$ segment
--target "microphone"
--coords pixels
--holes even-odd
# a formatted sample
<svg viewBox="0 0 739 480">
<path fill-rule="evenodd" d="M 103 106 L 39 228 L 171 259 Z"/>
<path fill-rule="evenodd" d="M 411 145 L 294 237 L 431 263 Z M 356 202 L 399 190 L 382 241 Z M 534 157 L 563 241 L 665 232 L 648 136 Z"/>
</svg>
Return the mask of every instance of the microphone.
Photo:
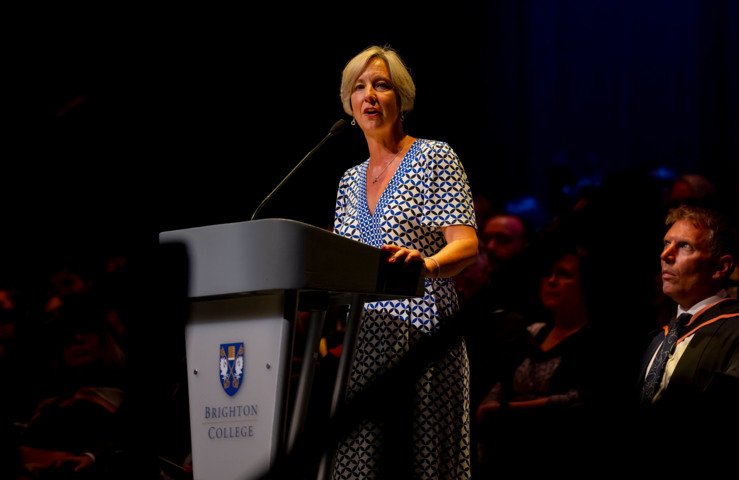
<svg viewBox="0 0 739 480">
<path fill-rule="evenodd" d="M 331 137 L 341 133 L 346 128 L 347 124 L 345 119 L 341 118 L 333 124 L 329 132 L 313 149 L 308 152 L 282 180 L 261 202 L 252 215 L 250 220 L 254 220 L 261 209 L 274 195 L 291 176 Z"/>
</svg>

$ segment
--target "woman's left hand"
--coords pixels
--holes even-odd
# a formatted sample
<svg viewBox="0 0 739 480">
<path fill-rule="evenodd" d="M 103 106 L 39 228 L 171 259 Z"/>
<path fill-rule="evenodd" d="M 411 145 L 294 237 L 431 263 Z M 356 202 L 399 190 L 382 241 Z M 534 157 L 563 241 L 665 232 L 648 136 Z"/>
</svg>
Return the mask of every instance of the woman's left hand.
<svg viewBox="0 0 739 480">
<path fill-rule="evenodd" d="M 388 259 L 388 263 L 397 263 L 402 261 L 406 264 L 413 262 L 419 262 L 423 261 L 423 256 L 420 251 L 394 245 L 386 244 L 381 247 L 381 250 L 386 251 L 391 253 Z"/>
</svg>

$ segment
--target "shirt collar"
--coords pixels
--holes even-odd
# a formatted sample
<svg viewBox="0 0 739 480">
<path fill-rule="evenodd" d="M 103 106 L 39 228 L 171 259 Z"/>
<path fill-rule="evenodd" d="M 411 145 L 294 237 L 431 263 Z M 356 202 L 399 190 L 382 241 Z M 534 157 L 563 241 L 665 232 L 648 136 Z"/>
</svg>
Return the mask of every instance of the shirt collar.
<svg viewBox="0 0 739 480">
<path fill-rule="evenodd" d="M 722 289 L 716 293 L 716 294 L 701 301 L 692 306 L 689 310 L 685 310 L 678 306 L 677 311 L 678 316 L 683 313 L 688 313 L 692 315 L 699 311 L 706 306 L 716 302 L 729 296 L 725 289 Z"/>
</svg>

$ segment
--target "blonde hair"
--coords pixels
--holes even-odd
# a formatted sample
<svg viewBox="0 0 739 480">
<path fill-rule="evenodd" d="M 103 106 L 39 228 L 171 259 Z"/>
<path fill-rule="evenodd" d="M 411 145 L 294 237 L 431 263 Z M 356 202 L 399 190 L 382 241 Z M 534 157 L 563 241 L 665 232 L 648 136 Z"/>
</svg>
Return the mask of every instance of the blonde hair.
<svg viewBox="0 0 739 480">
<path fill-rule="evenodd" d="M 351 105 L 351 96 L 355 83 L 370 61 L 376 58 L 383 60 L 387 66 L 393 86 L 398 95 L 401 113 L 407 113 L 413 109 L 416 92 L 415 84 L 408 69 L 401 58 L 395 50 L 388 46 L 382 47 L 374 45 L 367 48 L 348 61 L 342 73 L 342 78 L 340 88 L 340 96 L 344 110 L 348 115 L 353 116 Z"/>
<path fill-rule="evenodd" d="M 688 221 L 695 227 L 707 231 L 709 251 L 716 258 L 725 255 L 731 255 L 735 265 L 739 255 L 739 237 L 731 218 L 725 214 L 714 209 L 693 205 L 682 205 L 668 211 L 665 220 L 665 225 L 669 227 L 679 221 Z"/>
</svg>

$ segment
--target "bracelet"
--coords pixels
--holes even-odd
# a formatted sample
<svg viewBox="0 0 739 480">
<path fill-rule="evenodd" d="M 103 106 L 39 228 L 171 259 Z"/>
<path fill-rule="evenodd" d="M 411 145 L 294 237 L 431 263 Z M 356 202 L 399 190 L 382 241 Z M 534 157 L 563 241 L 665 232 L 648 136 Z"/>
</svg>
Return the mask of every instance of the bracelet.
<svg viewBox="0 0 739 480">
<path fill-rule="evenodd" d="M 89 452 L 82 452 L 82 455 L 87 456 L 91 459 L 93 463 L 96 463 L 97 460 L 95 455 L 93 453 Z"/>
<path fill-rule="evenodd" d="M 432 261 L 436 266 L 436 270 L 435 275 L 432 276 L 432 278 L 439 278 L 440 272 L 440 265 L 437 260 L 430 256 L 425 258 L 428 259 Z"/>
</svg>

